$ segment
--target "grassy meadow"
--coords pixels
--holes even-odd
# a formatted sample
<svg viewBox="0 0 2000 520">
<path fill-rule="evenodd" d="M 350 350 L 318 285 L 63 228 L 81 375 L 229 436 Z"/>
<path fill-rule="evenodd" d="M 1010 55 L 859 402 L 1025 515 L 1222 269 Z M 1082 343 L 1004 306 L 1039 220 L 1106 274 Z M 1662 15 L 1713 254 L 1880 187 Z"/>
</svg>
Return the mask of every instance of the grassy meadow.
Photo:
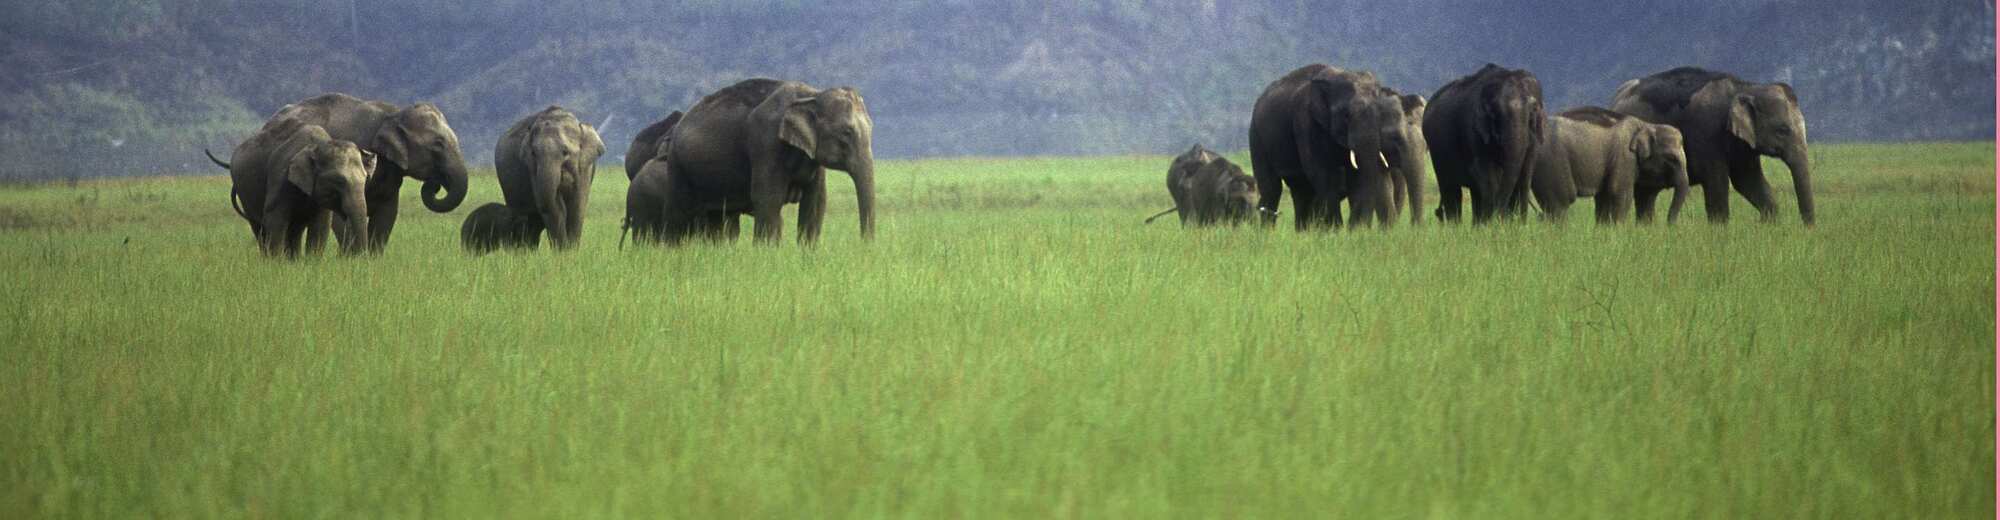
<svg viewBox="0 0 2000 520">
<path fill-rule="evenodd" d="M 1762 224 L 1739 195 L 1730 226 L 1704 224 L 1698 189 L 1680 226 L 1597 227 L 1582 200 L 1566 225 L 1398 226 L 1391 230 L 1302 235 L 1281 227 L 1196 230 L 1140 219 L 1167 206 L 1164 156 L 893 161 L 881 164 L 879 238 L 859 240 L 850 182 L 830 172 L 832 207 L 821 244 L 800 249 L 789 217 L 782 246 L 739 243 L 619 250 L 625 179 L 618 167 L 600 169 L 580 250 L 467 257 L 457 245 L 458 223 L 473 208 L 501 197 L 491 173 L 476 175 L 466 204 L 450 215 L 425 212 L 411 187 L 388 252 L 376 258 L 265 261 L 230 208 L 225 175 L 0 187 L 0 268 L 9 273 L 0 323 L 0 517 L 985 517 L 1710 518 L 1719 517 L 1990 518 L 1994 513 L 1994 144 L 1989 143 L 1817 146 L 1819 226 L 1800 227 L 1783 165 L 1767 164 L 1783 209 L 1780 224 Z"/>
</svg>

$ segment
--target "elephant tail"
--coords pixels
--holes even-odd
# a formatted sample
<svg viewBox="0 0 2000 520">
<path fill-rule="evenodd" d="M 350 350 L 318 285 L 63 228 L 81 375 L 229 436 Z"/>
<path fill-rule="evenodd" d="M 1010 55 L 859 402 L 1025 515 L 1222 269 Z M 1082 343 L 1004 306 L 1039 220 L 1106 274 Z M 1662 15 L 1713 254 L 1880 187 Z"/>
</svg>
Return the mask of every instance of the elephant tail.
<svg viewBox="0 0 2000 520">
<path fill-rule="evenodd" d="M 240 201 L 240 197 L 236 189 L 233 186 L 230 192 L 230 199 L 232 206 L 232 208 L 238 215 L 246 220 L 250 220 L 243 208 Z"/>
<path fill-rule="evenodd" d="M 208 149 L 204 148 L 204 153 L 212 162 L 225 169 L 230 169 L 232 164 L 221 160 L 216 157 Z"/>
<path fill-rule="evenodd" d="M 1144 224 L 1149 224 L 1158 218 L 1167 214 L 1177 211 L 1180 208 L 1176 207 L 1170 208 L 1145 219 Z"/>
<path fill-rule="evenodd" d="M 629 217 L 621 221 L 621 234 L 618 248 L 621 252 L 625 246 L 626 240 L 632 229 L 631 220 Z"/>
</svg>

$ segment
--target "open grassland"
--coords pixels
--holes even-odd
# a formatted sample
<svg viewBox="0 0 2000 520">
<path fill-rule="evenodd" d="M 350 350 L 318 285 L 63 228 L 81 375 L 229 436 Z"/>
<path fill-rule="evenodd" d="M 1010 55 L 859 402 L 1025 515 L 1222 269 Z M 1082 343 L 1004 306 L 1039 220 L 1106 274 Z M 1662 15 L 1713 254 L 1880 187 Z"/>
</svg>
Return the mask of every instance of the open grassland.
<svg viewBox="0 0 2000 520">
<path fill-rule="evenodd" d="M 1697 195 L 1682 226 L 1598 228 L 1583 201 L 1567 225 L 1426 226 L 1320 235 L 1250 229 L 1189 230 L 1139 219 L 1166 206 L 1163 157 L 926 160 L 882 163 L 880 238 L 858 240 L 850 184 L 837 172 L 824 242 L 809 249 L 748 243 L 619 251 L 625 176 L 602 169 L 581 250 L 466 257 L 456 244 L 459 218 L 500 193 L 485 175 L 459 212 L 438 216 L 409 199 L 386 255 L 289 263 L 262 260 L 229 204 L 223 176 L 0 188 L 0 266 L 9 274 L 0 326 L 0 517 L 968 516 L 1075 517 L 1721 517 L 1990 518 L 1994 512 L 1994 195 L 1992 143 L 1818 146 L 1819 227 L 1801 228 L 1782 165 L 1767 165 L 1784 208 L 1782 224 L 1761 224 L 1739 196 L 1734 225 L 1705 225 Z"/>
</svg>

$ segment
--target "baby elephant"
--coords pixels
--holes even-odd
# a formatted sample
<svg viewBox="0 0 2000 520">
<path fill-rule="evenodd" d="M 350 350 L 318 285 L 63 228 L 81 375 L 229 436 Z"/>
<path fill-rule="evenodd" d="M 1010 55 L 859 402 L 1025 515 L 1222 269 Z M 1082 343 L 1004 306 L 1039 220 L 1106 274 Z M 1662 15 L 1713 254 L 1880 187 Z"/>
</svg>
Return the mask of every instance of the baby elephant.
<svg viewBox="0 0 2000 520">
<path fill-rule="evenodd" d="M 237 147 L 230 163 L 210 158 L 230 170 L 232 203 L 239 214 L 247 221 L 263 252 L 269 256 L 298 257 L 308 225 L 339 214 L 350 227 L 340 243 L 343 255 L 364 253 L 368 237 L 368 210 L 364 194 L 366 184 L 376 170 L 377 156 L 348 141 L 333 139 L 324 128 L 291 118 L 274 119 Z"/>
<path fill-rule="evenodd" d="M 1548 220 L 1562 221 L 1569 205 L 1581 196 L 1594 196 L 1597 220 L 1601 223 L 1619 223 L 1636 208 L 1638 222 L 1651 222 L 1657 192 L 1672 187 L 1674 193 L 1668 213 L 1668 222 L 1676 221 L 1690 189 L 1680 131 L 1670 126 L 1649 123 L 1627 115 L 1596 107 L 1579 107 L 1551 116 L 1544 128 L 1545 139 L 1537 154 L 1531 187 Z"/>
<path fill-rule="evenodd" d="M 1222 224 L 1237 225 L 1248 221 L 1257 213 L 1258 191 L 1254 178 L 1220 155 L 1197 144 L 1174 160 L 1170 167 L 1167 178 L 1167 189 L 1177 205 L 1146 219 L 1146 224 L 1170 212 L 1177 212 L 1183 226 L 1204 226 Z"/>
<path fill-rule="evenodd" d="M 538 216 L 519 214 L 504 204 L 488 203 L 472 211 L 463 223 L 461 230 L 462 245 L 469 252 L 476 255 L 489 253 L 504 247 L 514 249 L 533 250 L 538 248 L 543 227 Z"/>
</svg>

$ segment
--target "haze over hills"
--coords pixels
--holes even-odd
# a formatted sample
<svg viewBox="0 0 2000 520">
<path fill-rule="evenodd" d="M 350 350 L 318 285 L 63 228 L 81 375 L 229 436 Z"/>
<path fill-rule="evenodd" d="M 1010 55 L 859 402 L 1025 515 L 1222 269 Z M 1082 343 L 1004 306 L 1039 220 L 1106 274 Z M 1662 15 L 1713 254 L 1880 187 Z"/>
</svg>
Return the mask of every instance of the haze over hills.
<svg viewBox="0 0 2000 520">
<path fill-rule="evenodd" d="M 0 172 L 0 179 L 18 180 L 215 171 L 199 154 L 204 145 L 224 154 L 282 104 L 330 90 L 404 103 L 429 100 L 444 109 L 473 161 L 487 163 L 493 139 L 515 119 L 552 103 L 564 105 L 600 125 L 614 163 L 633 131 L 744 76 L 765 76 L 860 87 L 877 122 L 875 150 L 880 156 L 1167 153 L 1197 141 L 1219 149 L 1241 149 L 1251 103 L 1270 79 L 1314 61 L 1374 71 L 1396 89 L 1424 94 L 1488 61 L 1532 70 L 1541 78 L 1551 108 L 1607 103 L 1619 82 L 1680 65 L 1701 65 L 1757 80 L 1783 80 L 1797 87 L 1815 141 L 1989 139 L 1994 136 L 1994 3 L 1757 0 L 1619 5 L 1570 0 L 1522 5 L 1503 1 L 1323 2 L 1239 1 L 926 2 L 889 5 L 847 1 L 462 1 L 22 0 L 0 22 Z"/>
</svg>

